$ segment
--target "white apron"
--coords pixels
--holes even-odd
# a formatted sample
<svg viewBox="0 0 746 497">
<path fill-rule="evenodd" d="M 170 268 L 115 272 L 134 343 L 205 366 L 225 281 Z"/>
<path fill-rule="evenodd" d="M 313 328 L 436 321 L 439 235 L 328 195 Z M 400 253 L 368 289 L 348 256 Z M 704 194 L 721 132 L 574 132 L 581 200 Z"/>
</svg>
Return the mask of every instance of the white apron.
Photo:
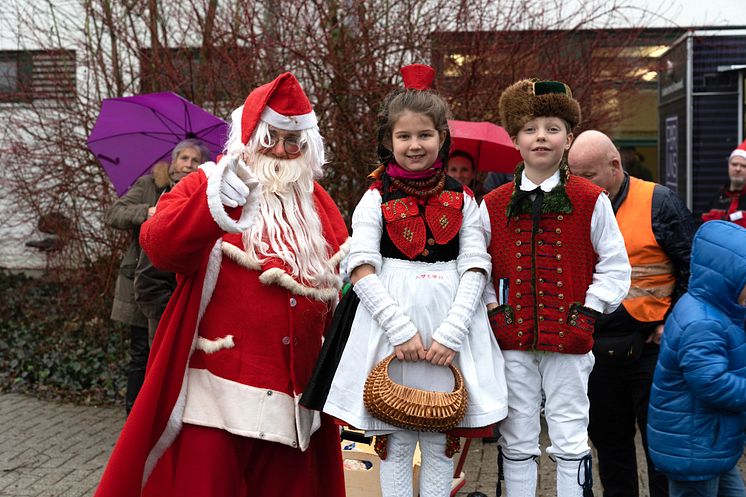
<svg viewBox="0 0 746 497">
<path fill-rule="evenodd" d="M 384 332 L 361 303 L 353 322 L 349 338 L 331 387 L 324 411 L 356 428 L 368 431 L 389 432 L 401 429 L 376 419 L 369 415 L 363 404 L 363 387 L 368 374 L 377 363 L 394 351 Z M 459 278 L 456 261 L 429 263 L 384 258 L 379 277 L 383 285 L 420 332 L 425 348 L 431 346 L 433 333 L 446 317 L 454 300 L 458 288 Z M 468 395 L 467 412 L 459 427 L 477 428 L 490 425 L 504 418 L 507 413 L 507 389 L 505 381 L 503 356 L 492 333 L 484 305 L 479 305 L 472 319 L 470 330 L 454 360 L 463 375 Z M 425 362 L 402 362 L 394 360 L 389 369 L 391 379 L 397 383 L 426 390 L 449 391 L 453 389 L 453 377 L 450 369 Z"/>
</svg>

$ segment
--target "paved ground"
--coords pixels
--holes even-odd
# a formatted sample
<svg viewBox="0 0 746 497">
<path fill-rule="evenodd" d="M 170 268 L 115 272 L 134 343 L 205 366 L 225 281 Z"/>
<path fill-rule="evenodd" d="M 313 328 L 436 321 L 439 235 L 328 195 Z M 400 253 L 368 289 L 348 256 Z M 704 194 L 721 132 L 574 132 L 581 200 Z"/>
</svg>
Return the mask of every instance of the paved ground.
<svg viewBox="0 0 746 497">
<path fill-rule="evenodd" d="M 124 420 L 124 409 L 85 407 L 40 401 L 34 398 L 16 394 L 0 394 L 0 497 L 91 497 Z M 480 491 L 490 497 L 494 497 L 497 477 L 496 462 L 497 449 L 495 443 L 487 444 L 476 441 L 468 452 L 465 466 L 466 484 L 456 496 L 466 497 L 469 492 Z M 540 478 L 538 495 L 545 497 L 554 496 L 554 465 L 545 455 L 540 462 Z M 594 479 L 594 492 L 597 497 L 602 497 L 597 475 Z M 645 483 L 641 484 L 641 497 L 648 497 Z M 740 465 L 742 472 L 746 471 L 746 459 L 742 458 Z M 643 472 L 639 477 L 642 483 L 647 478 Z"/>
<path fill-rule="evenodd" d="M 40 401 L 34 398 L 16 394 L 0 394 L 0 479 L 0 497 L 88 497 L 92 495 L 114 443 L 124 421 L 124 409 L 85 407 Z"/>
</svg>

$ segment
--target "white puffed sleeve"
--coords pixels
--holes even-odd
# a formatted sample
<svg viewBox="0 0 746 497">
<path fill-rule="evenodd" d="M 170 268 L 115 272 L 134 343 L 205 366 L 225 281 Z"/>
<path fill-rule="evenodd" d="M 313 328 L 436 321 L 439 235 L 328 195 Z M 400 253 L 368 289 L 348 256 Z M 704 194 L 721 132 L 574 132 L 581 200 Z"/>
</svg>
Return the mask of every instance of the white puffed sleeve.
<svg viewBox="0 0 746 497">
<path fill-rule="evenodd" d="M 586 293 L 585 306 L 603 313 L 611 313 L 619 306 L 626 296 L 630 288 L 631 269 L 624 241 L 617 223 L 610 200 L 605 194 L 601 194 L 598 198 L 593 211 L 591 222 L 591 239 L 594 249 L 598 256 L 598 260 L 595 266 L 592 282 Z"/>
<path fill-rule="evenodd" d="M 457 260 L 458 271 L 460 275 L 471 269 L 478 269 L 484 271 L 489 281 L 492 266 L 491 258 L 486 249 L 487 245 L 485 235 L 480 216 L 479 207 L 475 199 L 470 195 L 464 193 L 463 219 L 459 234 L 459 254 Z"/>
<path fill-rule="evenodd" d="M 482 229 L 485 237 L 486 245 L 489 246 L 491 239 L 491 225 L 489 212 L 484 201 L 479 208 Z M 483 303 L 486 305 L 498 303 L 495 289 L 493 283 L 492 278 L 488 278 L 483 295 Z"/>
<path fill-rule="evenodd" d="M 376 274 L 380 272 L 382 261 L 380 250 L 380 245 L 383 227 L 381 208 L 381 196 L 377 189 L 369 189 L 363 196 L 353 212 L 352 221 L 352 234 L 347 266 L 348 276 L 358 267 L 364 264 L 368 264 L 374 267 Z"/>
</svg>

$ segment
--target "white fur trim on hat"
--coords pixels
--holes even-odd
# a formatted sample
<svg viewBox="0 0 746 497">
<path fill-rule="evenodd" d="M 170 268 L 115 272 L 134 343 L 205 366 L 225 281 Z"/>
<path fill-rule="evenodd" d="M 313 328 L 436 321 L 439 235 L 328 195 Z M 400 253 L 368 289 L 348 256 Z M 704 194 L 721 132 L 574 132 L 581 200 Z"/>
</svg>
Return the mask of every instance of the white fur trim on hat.
<svg viewBox="0 0 746 497">
<path fill-rule="evenodd" d="M 746 150 L 741 149 L 739 148 L 740 149 L 735 149 L 730 155 L 729 160 L 733 158 L 734 157 L 739 157 L 746 158 Z"/>
<path fill-rule="evenodd" d="M 298 131 L 312 128 L 318 124 L 318 123 L 315 113 L 312 111 L 306 114 L 293 116 L 286 116 L 279 113 L 267 106 L 263 111 L 260 119 L 281 130 Z"/>
</svg>

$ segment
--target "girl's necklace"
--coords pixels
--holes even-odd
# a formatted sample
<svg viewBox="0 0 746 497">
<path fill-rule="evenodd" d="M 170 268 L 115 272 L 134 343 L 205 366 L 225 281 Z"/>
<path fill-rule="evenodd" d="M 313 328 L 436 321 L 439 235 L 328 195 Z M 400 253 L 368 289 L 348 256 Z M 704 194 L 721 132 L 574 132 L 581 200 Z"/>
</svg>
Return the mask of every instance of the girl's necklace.
<svg viewBox="0 0 746 497">
<path fill-rule="evenodd" d="M 422 180 L 407 180 L 391 177 L 391 184 L 397 189 L 407 194 L 421 198 L 429 197 L 433 195 L 437 195 L 441 193 L 445 185 L 445 170 L 441 169 L 436 174 L 429 178 Z"/>
</svg>

